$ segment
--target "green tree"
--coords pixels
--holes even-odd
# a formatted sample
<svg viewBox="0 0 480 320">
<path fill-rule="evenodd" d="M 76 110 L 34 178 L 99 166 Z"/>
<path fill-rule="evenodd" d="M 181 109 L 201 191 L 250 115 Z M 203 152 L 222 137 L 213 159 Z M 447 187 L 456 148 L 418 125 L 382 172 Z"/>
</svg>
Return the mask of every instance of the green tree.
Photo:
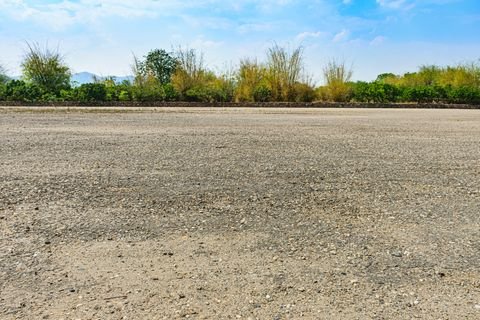
<svg viewBox="0 0 480 320">
<path fill-rule="evenodd" d="M 151 51 L 145 56 L 145 60 L 141 64 L 141 70 L 146 76 L 150 75 L 154 77 L 160 84 L 164 85 L 171 82 L 171 78 L 175 71 L 177 67 L 178 63 L 177 59 L 169 53 L 162 49 L 156 49 Z"/>
<path fill-rule="evenodd" d="M 391 73 L 383 73 L 378 75 L 376 80 L 377 82 L 388 83 L 393 80 L 393 81 L 398 77 L 395 74 Z"/>
<path fill-rule="evenodd" d="M 57 51 L 53 51 L 47 48 L 43 49 L 37 44 L 32 45 L 27 43 L 28 48 L 22 63 L 21 65 L 24 79 L 28 82 L 38 86 L 48 93 L 59 94 L 62 89 L 68 89 L 70 86 L 71 73 L 69 67 L 65 64 L 63 56 Z"/>
</svg>

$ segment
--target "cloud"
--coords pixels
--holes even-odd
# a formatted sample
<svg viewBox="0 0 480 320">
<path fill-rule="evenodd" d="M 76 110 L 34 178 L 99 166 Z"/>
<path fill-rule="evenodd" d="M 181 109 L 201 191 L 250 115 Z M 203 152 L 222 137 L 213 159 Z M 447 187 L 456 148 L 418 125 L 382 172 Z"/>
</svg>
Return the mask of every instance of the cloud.
<svg viewBox="0 0 480 320">
<path fill-rule="evenodd" d="M 332 40 L 334 42 L 341 42 L 347 40 L 350 34 L 350 31 L 346 29 L 343 29 L 343 30 L 336 34 L 335 35 Z"/>
<path fill-rule="evenodd" d="M 416 5 L 414 1 L 402 0 L 376 0 L 377 4 L 384 8 L 390 9 L 401 10 L 407 11 L 415 7 Z"/>
<path fill-rule="evenodd" d="M 16 0 L 0 0 L 0 17 L 3 16 L 19 21 L 29 21 L 59 29 L 68 27 L 75 24 L 82 24 L 87 25 L 91 23 L 98 22 L 105 18 L 113 17 L 129 19 L 140 18 L 152 18 L 171 15 L 179 15 L 189 9 L 194 9 L 212 7 L 222 8 L 233 10 L 235 6 L 233 1 L 222 2 L 218 0 L 202 0 L 198 1 L 188 0 L 183 1 L 173 0 L 164 0 L 160 1 L 142 0 L 82 0 L 76 1 L 70 0 L 66 0 L 59 2 L 52 2 L 42 3 L 38 1 Z"/>
<path fill-rule="evenodd" d="M 65 0 L 57 2 L 25 0 L 0 0 L 0 15 L 19 21 L 31 21 L 56 28 L 67 27 L 74 24 L 88 24 L 108 17 L 131 18 L 154 17 L 183 14 L 188 10 L 195 9 L 206 9 L 209 13 L 212 7 L 217 14 L 222 10 L 234 12 L 243 10 L 247 7 L 253 7 L 259 10 L 268 11 L 291 4 L 294 0 L 268 0 L 264 1 L 250 0 L 180 0 Z"/>
<path fill-rule="evenodd" d="M 328 34 L 327 32 L 317 31 L 319 32 L 304 32 L 300 33 L 296 36 L 296 40 L 301 41 L 302 41 L 308 38 L 317 38 L 322 37 Z"/>
<path fill-rule="evenodd" d="M 371 42 L 370 40 L 370 45 L 375 46 L 381 45 L 383 43 L 387 40 L 387 38 L 383 36 L 379 36 L 375 37 Z"/>
</svg>

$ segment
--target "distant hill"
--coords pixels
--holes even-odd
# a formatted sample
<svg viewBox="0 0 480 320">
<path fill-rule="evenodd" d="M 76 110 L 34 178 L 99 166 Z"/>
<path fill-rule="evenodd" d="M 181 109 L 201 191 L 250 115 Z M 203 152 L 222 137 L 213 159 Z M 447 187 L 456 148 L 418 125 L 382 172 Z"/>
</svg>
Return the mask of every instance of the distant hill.
<svg viewBox="0 0 480 320">
<path fill-rule="evenodd" d="M 93 83 L 96 79 L 101 80 L 113 77 L 117 83 L 120 83 L 126 80 L 132 82 L 133 82 L 134 78 L 133 76 L 112 76 L 104 77 L 88 72 L 79 72 L 81 73 L 76 73 L 72 75 L 71 82 L 75 84 L 81 85 L 87 83 Z"/>
</svg>

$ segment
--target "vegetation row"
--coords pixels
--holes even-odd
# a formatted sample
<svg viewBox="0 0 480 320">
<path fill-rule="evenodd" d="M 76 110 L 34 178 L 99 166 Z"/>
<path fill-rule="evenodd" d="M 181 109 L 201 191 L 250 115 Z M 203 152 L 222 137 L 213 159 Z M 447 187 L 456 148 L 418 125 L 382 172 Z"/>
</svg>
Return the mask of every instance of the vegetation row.
<svg viewBox="0 0 480 320">
<path fill-rule="evenodd" d="M 343 62 L 332 60 L 323 68 L 324 85 L 318 87 L 313 84 L 311 76 L 306 72 L 302 48 L 291 50 L 275 45 L 266 51 L 266 60 L 261 62 L 253 58 L 242 59 L 237 68 L 218 73 L 211 70 L 204 63 L 203 55 L 194 50 L 179 48 L 173 52 L 157 49 L 150 51 L 146 56 L 139 58 L 134 57 L 133 70 L 134 77 L 133 81 L 116 82 L 114 78 L 98 79 L 91 83 L 77 85 L 71 83 L 71 71 L 58 51 L 53 51 L 29 44 L 22 63 L 22 76 L 20 80 L 10 79 L 0 65 L 0 101 L 47 102 L 75 101 L 84 103 L 110 101 L 136 101 L 140 102 L 157 101 L 228 102 L 273 102 L 280 101 L 303 102 L 320 101 L 394 103 L 399 102 L 480 104 L 480 63 L 466 63 L 448 67 L 423 66 L 416 72 L 397 75 L 389 73 L 379 75 L 374 82 L 351 82 L 352 70 Z"/>
</svg>

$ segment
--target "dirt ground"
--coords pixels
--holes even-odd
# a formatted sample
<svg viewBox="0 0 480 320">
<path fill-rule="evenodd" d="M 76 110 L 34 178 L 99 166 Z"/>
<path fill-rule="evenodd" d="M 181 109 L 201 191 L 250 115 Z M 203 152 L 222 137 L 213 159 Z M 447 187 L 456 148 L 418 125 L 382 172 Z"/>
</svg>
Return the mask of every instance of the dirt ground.
<svg viewBox="0 0 480 320">
<path fill-rule="evenodd" d="M 103 111 L 96 109 L 2 109 L 0 115 L 0 319 L 11 319 L 471 319 L 480 319 L 480 110 L 265 109 L 148 109 Z"/>
</svg>

